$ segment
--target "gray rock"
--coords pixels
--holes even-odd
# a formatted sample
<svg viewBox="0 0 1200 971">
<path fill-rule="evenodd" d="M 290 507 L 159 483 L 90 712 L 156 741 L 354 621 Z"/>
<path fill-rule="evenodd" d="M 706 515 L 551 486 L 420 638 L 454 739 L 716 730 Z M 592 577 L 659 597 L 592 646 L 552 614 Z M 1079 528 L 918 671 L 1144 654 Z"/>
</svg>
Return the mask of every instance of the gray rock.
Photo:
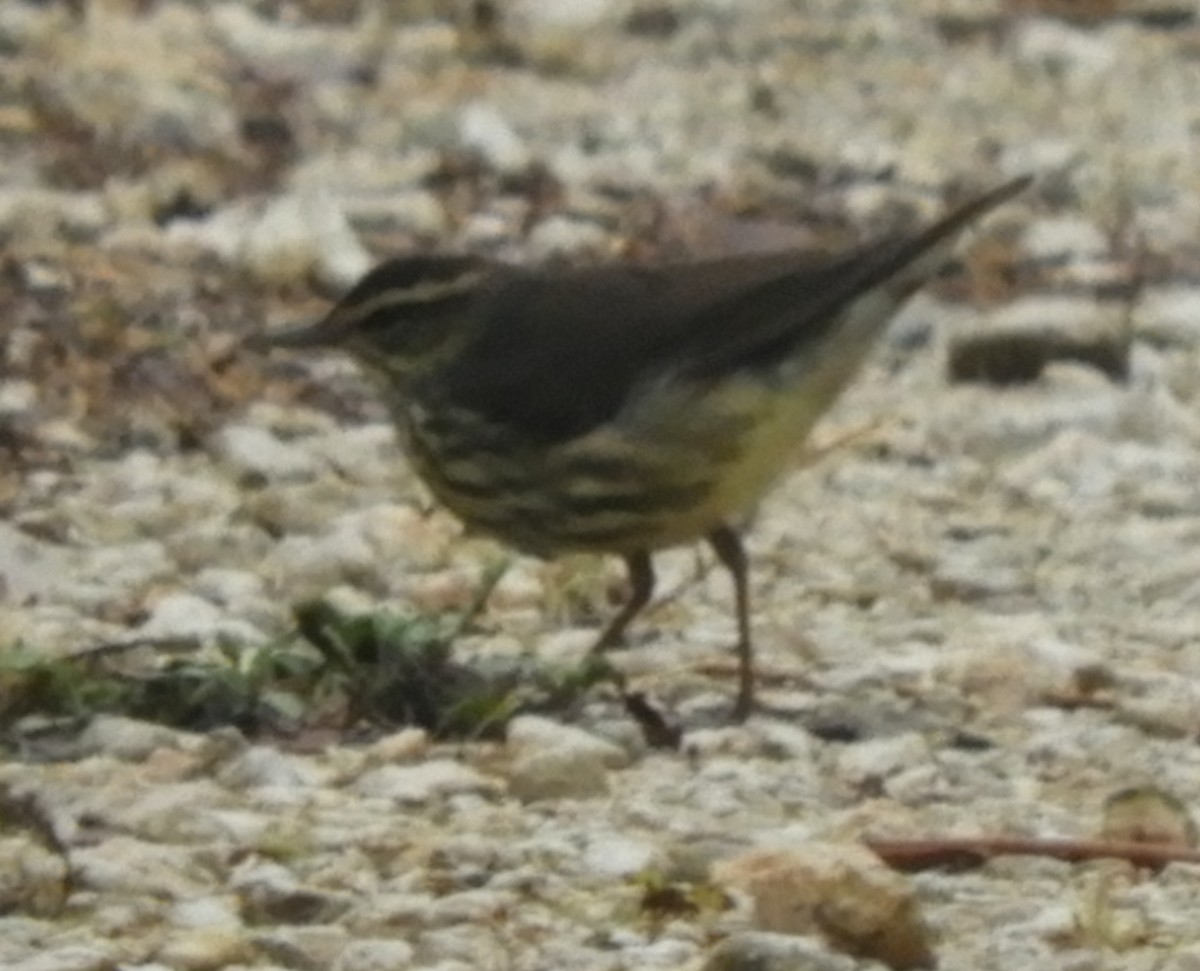
<svg viewBox="0 0 1200 971">
<path fill-rule="evenodd" d="M 249 272 L 264 283 L 279 285 L 297 284 L 312 276 L 328 285 L 344 289 L 350 286 L 370 268 L 372 259 L 359 241 L 340 206 L 328 192 L 314 192 L 281 197 L 272 201 L 258 219 L 250 225 L 239 246 L 239 258 Z"/>
<path fill-rule="evenodd" d="M 527 170 L 533 159 L 528 147 L 501 112 L 493 106 L 482 102 L 476 102 L 463 109 L 459 121 L 459 138 L 464 147 L 479 153 L 493 168 L 502 173 L 516 174 Z"/>
<path fill-rule="evenodd" d="M 285 866 L 271 863 L 259 863 L 235 872 L 231 886 L 240 898 L 244 919 L 251 924 L 321 925 L 333 922 L 353 906 L 354 898 L 350 894 L 329 891 L 301 884 Z"/>
<path fill-rule="evenodd" d="M 268 787 L 275 789 L 305 789 L 319 786 L 328 779 L 328 774 L 304 759 L 283 753 L 270 746 L 262 745 L 247 749 L 222 766 L 217 776 L 222 785 L 238 789 L 250 789 Z"/>
<path fill-rule="evenodd" d="M 630 6 L 629 0 L 516 0 L 511 4 L 513 17 L 527 30 L 556 30 L 577 32 L 583 37 L 587 32 L 606 25 L 613 26 L 628 13 Z"/>
<path fill-rule="evenodd" d="M 116 959 L 113 948 L 94 945 L 71 945 L 45 950 L 34 956 L 8 964 L 8 971 L 111 971 Z"/>
<path fill-rule="evenodd" d="M 1017 58 L 1031 65 L 1053 73 L 1067 72 L 1081 78 L 1098 79 L 1112 71 L 1120 59 L 1119 40 L 1113 31 L 1094 32 L 1081 30 L 1065 22 L 1052 18 L 1026 18 L 1017 25 L 1012 40 Z"/>
<path fill-rule="evenodd" d="M 538 716 L 527 715 L 515 718 L 509 723 L 506 734 L 507 747 L 518 757 L 553 750 L 560 751 L 583 762 L 596 761 L 606 768 L 615 769 L 629 765 L 632 757 L 626 750 L 583 729 Z"/>
<path fill-rule="evenodd" d="M 538 224 L 530 234 L 527 244 L 531 259 L 536 262 L 544 262 L 556 257 L 576 255 L 602 255 L 610 245 L 610 235 L 597 225 L 580 219 L 561 216 L 551 216 Z"/>
<path fill-rule="evenodd" d="M 168 934 L 154 956 L 170 968 L 180 971 L 215 971 L 251 960 L 254 954 L 252 942 L 242 931 L 230 928 L 204 928 L 193 930 L 183 930 Z"/>
<path fill-rule="evenodd" d="M 184 639 L 206 643 L 222 637 L 242 645 L 263 643 L 268 637 L 253 624 L 228 616 L 223 610 L 204 598 L 185 593 L 175 593 L 161 598 L 154 603 L 146 620 L 137 630 L 138 636 L 149 639 Z"/>
<path fill-rule="evenodd" d="M 21 602 L 33 597 L 45 597 L 61 584 L 63 577 L 71 572 L 73 556 L 69 550 L 38 540 L 7 523 L 0 523 L 0 601 Z"/>
<path fill-rule="evenodd" d="M 1200 341 L 1200 288 L 1188 284 L 1147 289 L 1133 309 L 1138 335 L 1150 340 L 1194 346 Z"/>
<path fill-rule="evenodd" d="M 332 971 L 394 971 L 399 968 L 414 966 L 414 950 L 410 944 L 401 939 L 373 938 L 354 940 L 344 948 L 333 965 Z"/>
<path fill-rule="evenodd" d="M 308 481 L 321 471 L 321 463 L 306 449 L 296 444 L 284 442 L 263 428 L 249 425 L 231 425 L 226 427 L 214 438 L 217 455 L 242 474 L 256 476 L 268 481 Z"/>
<path fill-rule="evenodd" d="M 294 927 L 278 927 L 260 931 L 252 937 L 256 948 L 283 967 L 301 969 L 305 971 L 326 971 L 333 967 L 351 940 L 350 930 L 340 926 L 320 926 Z M 335 916 L 328 912 L 323 916 Z"/>
<path fill-rule="evenodd" d="M 158 724 L 112 715 L 97 715 L 90 722 L 80 738 L 81 748 L 88 753 L 103 754 L 130 761 L 141 761 L 158 749 L 179 747 L 181 734 Z"/>
<path fill-rule="evenodd" d="M 239 927 L 242 923 L 236 897 L 231 894 L 222 894 L 177 901 L 170 910 L 169 919 L 174 926 L 183 928 Z"/>
<path fill-rule="evenodd" d="M 873 962 L 860 961 L 832 952 L 817 939 L 770 933 L 741 933 L 725 939 L 712 950 L 700 971 L 857 971 L 879 966 Z"/>
<path fill-rule="evenodd" d="M 1093 221 L 1084 218 L 1063 217 L 1052 219 L 1041 219 L 1030 223 L 1023 234 L 1021 249 L 1034 259 L 1049 261 L 1072 261 L 1106 256 L 1109 250 L 1108 238 Z"/>
<path fill-rule="evenodd" d="M 583 856 L 583 863 L 589 872 L 601 877 L 615 879 L 628 878 L 644 872 L 662 872 L 669 864 L 669 856 L 663 849 L 651 841 L 632 838 L 616 834 L 598 836 L 589 841 Z"/>
<path fill-rule="evenodd" d="M 435 759 L 418 764 L 405 766 L 388 765 L 364 773 L 354 784 L 354 790 L 361 795 L 389 799 L 402 803 L 422 803 L 451 796 L 458 793 L 489 792 L 496 790 L 496 784 L 485 776 L 458 762 L 447 759 Z"/>
<path fill-rule="evenodd" d="M 0 912 L 5 914 L 18 913 L 38 917 L 52 918 L 60 913 L 67 899 L 70 877 L 67 858 L 40 845 L 25 835 L 0 837 Z"/>
<path fill-rule="evenodd" d="M 609 772 L 600 757 L 584 758 L 569 748 L 552 748 L 541 751 L 532 751 L 516 757 L 508 767 L 507 776 L 510 794 L 525 802 L 567 799 L 589 799 L 607 795 L 610 789 Z"/>
<path fill-rule="evenodd" d="M 1160 971 L 1200 971 L 1200 944 L 1191 943 L 1172 949 L 1170 954 L 1165 956 Z"/>
<path fill-rule="evenodd" d="M 187 846 L 157 844 L 116 834 L 93 846 L 81 846 L 73 849 L 71 859 L 75 890 L 89 890 L 104 894 L 127 894 L 156 896 L 167 899 L 181 899 L 202 896 L 213 890 L 213 873 L 201 863 L 195 850 Z"/>
</svg>

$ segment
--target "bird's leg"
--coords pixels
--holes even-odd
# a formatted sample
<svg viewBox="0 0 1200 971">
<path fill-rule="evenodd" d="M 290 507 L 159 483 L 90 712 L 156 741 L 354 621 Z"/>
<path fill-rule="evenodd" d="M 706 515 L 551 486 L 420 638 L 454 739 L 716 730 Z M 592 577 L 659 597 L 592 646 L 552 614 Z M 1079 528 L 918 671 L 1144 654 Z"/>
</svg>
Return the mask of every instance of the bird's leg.
<svg viewBox="0 0 1200 971">
<path fill-rule="evenodd" d="M 600 653 L 620 643 L 626 629 L 635 616 L 644 609 L 651 599 L 655 584 L 655 578 L 650 555 L 645 551 L 637 551 L 624 556 L 629 578 L 630 590 L 628 598 L 619 611 L 612 619 L 591 648 L 592 653 Z"/>
<path fill-rule="evenodd" d="M 732 716 L 735 721 L 744 721 L 749 715 L 754 705 L 754 674 L 753 651 L 750 632 L 748 574 L 748 560 L 739 535 L 730 526 L 721 526 L 708 535 L 708 540 L 718 558 L 730 573 L 734 582 L 735 601 L 738 631 L 737 651 L 739 663 L 738 690 Z"/>
</svg>

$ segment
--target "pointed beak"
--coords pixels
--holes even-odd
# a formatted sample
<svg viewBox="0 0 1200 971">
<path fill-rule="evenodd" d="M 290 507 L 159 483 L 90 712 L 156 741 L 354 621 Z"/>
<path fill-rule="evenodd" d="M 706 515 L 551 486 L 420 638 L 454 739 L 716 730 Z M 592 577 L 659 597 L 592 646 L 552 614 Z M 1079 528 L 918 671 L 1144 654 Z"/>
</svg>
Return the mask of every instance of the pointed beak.
<svg viewBox="0 0 1200 971">
<path fill-rule="evenodd" d="M 332 346 L 338 342 L 327 322 L 326 318 L 315 323 L 289 328 L 276 332 L 264 332 L 251 335 L 245 339 L 243 346 L 250 350 L 264 353 L 276 349 L 303 349 Z"/>
</svg>

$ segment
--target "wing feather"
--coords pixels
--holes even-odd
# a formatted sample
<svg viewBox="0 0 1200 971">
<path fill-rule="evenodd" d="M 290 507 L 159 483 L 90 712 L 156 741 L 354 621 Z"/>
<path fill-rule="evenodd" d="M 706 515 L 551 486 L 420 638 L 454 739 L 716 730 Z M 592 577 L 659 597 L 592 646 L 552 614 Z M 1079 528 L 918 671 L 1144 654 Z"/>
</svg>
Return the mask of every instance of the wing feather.
<svg viewBox="0 0 1200 971">
<path fill-rule="evenodd" d="M 616 415 L 638 383 L 671 367 L 682 376 L 703 382 L 739 370 L 770 366 L 809 345 L 834 337 L 842 319 L 839 311 L 864 292 L 897 277 L 902 300 L 941 264 L 941 244 L 950 244 L 961 229 L 1029 184 L 1018 178 L 964 205 L 915 235 L 890 238 L 833 258 L 805 253 L 755 254 L 656 267 L 601 266 L 548 274 L 508 267 L 495 275 L 487 301 L 492 324 L 437 379 L 449 402 L 480 412 L 531 440 L 544 443 L 578 437 Z"/>
</svg>

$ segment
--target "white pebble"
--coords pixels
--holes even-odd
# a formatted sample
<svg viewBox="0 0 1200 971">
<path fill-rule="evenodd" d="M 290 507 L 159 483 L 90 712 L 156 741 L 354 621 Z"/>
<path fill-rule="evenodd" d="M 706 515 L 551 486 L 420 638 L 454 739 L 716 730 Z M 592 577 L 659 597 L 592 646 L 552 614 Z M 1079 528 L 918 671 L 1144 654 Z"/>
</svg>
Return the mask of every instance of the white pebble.
<svg viewBox="0 0 1200 971">
<path fill-rule="evenodd" d="M 413 964 L 414 952 L 412 946 L 403 940 L 380 938 L 370 938 L 352 941 L 342 952 L 333 966 L 333 971 L 392 971 L 397 968 L 408 967 Z"/>
<path fill-rule="evenodd" d="M 1091 219 L 1067 216 L 1063 217 L 1038 219 L 1029 223 L 1022 236 L 1020 248 L 1025 255 L 1036 260 L 1074 260 L 1103 257 L 1108 253 L 1110 246 L 1104 234 Z"/>
<path fill-rule="evenodd" d="M 269 481 L 306 481 L 316 476 L 321 471 L 321 464 L 309 451 L 295 444 L 284 442 L 262 427 L 251 425 L 230 425 L 220 430 L 215 440 L 217 455 L 241 473 L 257 475 Z"/>
<path fill-rule="evenodd" d="M 595 761 L 606 768 L 614 769 L 624 767 L 630 763 L 630 755 L 622 748 L 582 729 L 545 718 L 530 715 L 517 717 L 510 722 L 507 733 L 507 744 L 517 757 L 553 750 L 584 761 Z"/>
<path fill-rule="evenodd" d="M 292 284 L 315 274 L 322 282 L 336 286 L 349 286 L 369 269 L 372 260 L 355 235 L 341 209 L 327 192 L 285 195 L 273 201 L 262 215 L 249 229 L 242 241 L 240 256 L 243 264 L 257 279 L 272 285 Z"/>
<path fill-rule="evenodd" d="M 459 120 L 459 138 L 465 148 L 478 152 L 493 168 L 502 173 L 521 173 L 531 165 L 532 157 L 526 144 L 495 107 L 477 101 L 464 108 Z"/>
<path fill-rule="evenodd" d="M 458 793 L 488 791 L 495 787 L 491 781 L 476 771 L 458 762 L 442 759 L 411 766 L 388 765 L 367 772 L 357 780 L 354 790 L 361 795 L 386 798 L 402 803 L 421 803 Z"/>
</svg>

